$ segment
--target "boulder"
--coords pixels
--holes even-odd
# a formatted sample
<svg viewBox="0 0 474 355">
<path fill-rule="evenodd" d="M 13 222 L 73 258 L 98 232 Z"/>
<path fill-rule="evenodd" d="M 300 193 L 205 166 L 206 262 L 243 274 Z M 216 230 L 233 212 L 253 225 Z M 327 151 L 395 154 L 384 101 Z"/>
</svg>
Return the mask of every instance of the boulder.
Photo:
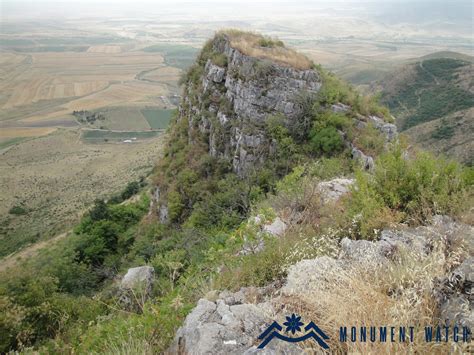
<svg viewBox="0 0 474 355">
<path fill-rule="evenodd" d="M 226 70 L 223 68 L 212 63 L 213 62 L 209 59 L 206 64 L 205 69 L 206 73 L 207 71 L 207 75 L 206 77 L 216 83 L 221 83 L 224 79 Z"/>
<path fill-rule="evenodd" d="M 149 266 L 142 266 L 128 269 L 127 273 L 126 273 L 121 282 L 121 288 L 128 290 L 136 290 L 143 291 L 147 293 L 151 292 L 152 285 L 154 278 L 154 271 L 153 267 Z"/>
<path fill-rule="evenodd" d="M 386 123 L 382 118 L 375 116 L 368 116 L 368 122 L 372 123 L 374 127 L 384 134 L 388 142 L 394 141 L 398 136 L 397 128 L 394 124 Z"/>
<path fill-rule="evenodd" d="M 331 287 L 333 285 L 334 279 L 343 274 L 343 269 L 344 265 L 338 260 L 327 256 L 323 256 L 313 259 L 303 260 L 290 267 L 288 271 L 288 275 L 286 283 L 282 288 L 281 293 L 287 295 L 298 295 L 311 297 L 311 291 L 318 289 Z"/>
<path fill-rule="evenodd" d="M 198 355 L 225 354 L 300 354 L 302 350 L 295 345 L 275 340 L 271 342 L 262 350 L 257 349 L 259 341 L 258 337 L 272 322 L 273 307 L 268 303 L 254 304 L 249 303 L 241 304 L 234 304 L 235 298 L 244 301 L 241 294 L 233 296 L 230 292 L 222 295 L 225 299 L 219 298 L 214 302 L 201 298 L 192 312 L 187 316 L 183 326 L 178 329 L 173 344 L 168 350 L 167 354 L 194 354 Z M 233 300 L 227 304 L 228 299 Z"/>
<path fill-rule="evenodd" d="M 348 238 L 343 238 L 340 244 L 341 246 L 341 252 L 339 258 L 347 261 L 374 266 L 382 263 L 386 261 L 385 255 L 382 250 L 384 249 L 385 245 L 382 243 L 376 243 L 366 240 L 352 240 Z"/>
</svg>

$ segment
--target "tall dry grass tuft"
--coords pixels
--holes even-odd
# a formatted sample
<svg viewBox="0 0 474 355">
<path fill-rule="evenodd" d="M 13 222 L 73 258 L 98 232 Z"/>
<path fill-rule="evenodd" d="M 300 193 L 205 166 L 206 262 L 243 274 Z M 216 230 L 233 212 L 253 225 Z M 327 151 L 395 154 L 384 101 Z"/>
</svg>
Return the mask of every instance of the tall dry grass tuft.
<svg viewBox="0 0 474 355">
<path fill-rule="evenodd" d="M 241 31 L 233 29 L 223 30 L 219 33 L 227 36 L 230 40 L 231 46 L 246 55 L 262 59 L 267 59 L 284 66 L 288 66 L 302 70 L 312 69 L 313 64 L 306 56 L 292 49 L 285 47 L 281 41 L 250 32 Z"/>
<path fill-rule="evenodd" d="M 398 259 L 385 266 L 375 266 L 375 264 L 354 264 L 343 273 L 339 270 L 332 275 L 327 275 L 327 280 L 330 287 L 315 287 L 314 291 L 296 298 L 292 296 L 278 301 L 286 306 L 288 310 L 302 315 L 305 321 L 312 320 L 333 337 L 329 341 L 331 353 L 386 354 L 410 353 L 419 354 L 435 354 L 462 353 L 462 343 L 445 342 L 437 343 L 424 341 L 424 327 L 438 325 L 436 303 L 433 296 L 433 280 L 446 274 L 446 265 L 459 263 L 457 259 L 462 251 L 451 251 L 447 257 L 444 243 L 439 243 L 434 252 L 425 258 L 406 249 L 400 252 Z M 350 327 L 373 326 L 415 327 L 415 338 L 413 343 L 407 342 L 361 342 L 339 342 L 339 326 L 347 326 L 350 338 Z M 321 350 L 314 342 L 308 342 L 303 346 L 315 353 Z M 394 338 L 398 341 L 398 329 Z M 389 331 L 387 339 L 391 339 Z"/>
<path fill-rule="evenodd" d="M 157 354 L 149 340 L 145 337 L 137 337 L 136 334 L 128 334 L 128 337 L 118 337 L 106 342 L 105 349 L 100 353 L 108 355 L 150 355 Z"/>
</svg>

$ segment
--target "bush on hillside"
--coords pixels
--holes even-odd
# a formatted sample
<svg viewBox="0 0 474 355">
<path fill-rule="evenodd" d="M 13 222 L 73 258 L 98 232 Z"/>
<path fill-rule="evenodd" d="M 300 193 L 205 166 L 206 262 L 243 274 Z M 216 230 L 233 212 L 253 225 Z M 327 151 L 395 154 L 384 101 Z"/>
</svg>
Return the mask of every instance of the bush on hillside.
<svg viewBox="0 0 474 355">
<path fill-rule="evenodd" d="M 359 172 L 356 176 L 357 183 L 352 193 L 352 197 L 348 202 L 350 214 L 358 223 L 360 236 L 364 238 L 370 238 L 376 235 L 376 231 L 393 222 L 423 223 L 435 214 L 455 215 L 463 208 L 466 195 L 472 187 L 472 182 L 462 166 L 455 162 L 432 156 L 428 153 L 418 152 L 414 158 L 408 159 L 400 147 L 396 146 L 390 151 L 381 155 L 376 161 L 374 174 Z"/>
</svg>

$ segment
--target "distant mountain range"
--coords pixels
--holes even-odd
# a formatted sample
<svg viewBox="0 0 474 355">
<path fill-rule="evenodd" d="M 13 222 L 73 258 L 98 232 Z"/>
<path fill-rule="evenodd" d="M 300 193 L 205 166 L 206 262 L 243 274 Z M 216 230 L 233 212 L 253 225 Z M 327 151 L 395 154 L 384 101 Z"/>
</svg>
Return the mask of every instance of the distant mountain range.
<svg viewBox="0 0 474 355">
<path fill-rule="evenodd" d="M 474 147 L 474 86 L 473 67 L 474 57 L 458 53 L 445 51 L 434 53 L 420 58 L 397 69 L 382 80 L 377 85 L 382 94 L 382 102 L 388 106 L 396 119 L 397 126 L 415 142 L 437 153 L 441 153 L 459 160 L 469 165 L 473 165 Z"/>
</svg>

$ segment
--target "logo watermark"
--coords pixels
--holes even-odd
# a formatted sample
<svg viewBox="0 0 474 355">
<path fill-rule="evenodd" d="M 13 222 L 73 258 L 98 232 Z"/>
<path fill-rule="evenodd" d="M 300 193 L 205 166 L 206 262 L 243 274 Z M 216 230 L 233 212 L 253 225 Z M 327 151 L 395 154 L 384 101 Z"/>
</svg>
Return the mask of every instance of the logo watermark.
<svg viewBox="0 0 474 355">
<path fill-rule="evenodd" d="M 450 341 L 454 344 L 460 343 L 472 352 L 471 338 L 472 334 L 469 327 L 456 325 L 452 327 L 444 326 L 427 326 L 423 327 L 405 326 L 340 326 L 339 329 L 338 339 L 340 343 L 366 343 L 371 342 L 389 343 L 398 342 L 403 343 L 407 342 L 412 343 L 416 340 L 416 332 L 423 331 L 423 338 L 425 342 L 446 342 Z M 274 339 L 292 343 L 302 342 L 309 339 L 313 340 L 322 348 L 326 350 L 330 348 L 327 342 L 330 338 L 327 334 L 312 321 L 305 325 L 300 316 L 293 313 L 291 316 L 287 316 L 283 326 L 274 321 L 258 338 L 261 342 L 257 348 L 262 349 Z"/>
<path fill-rule="evenodd" d="M 317 343 L 324 349 L 329 349 L 328 344 L 324 341 L 330 338 L 315 324 L 311 321 L 305 326 L 301 320 L 301 316 L 295 315 L 294 312 L 291 316 L 286 316 L 287 321 L 282 324 L 287 328 L 283 333 L 283 327 L 277 322 L 275 321 L 257 338 L 262 341 L 258 347 L 259 349 L 263 349 L 272 339 L 276 338 L 288 342 L 295 343 L 304 341 L 312 338 Z M 290 333 L 293 335 L 297 332 L 302 332 L 302 327 L 305 333 L 301 336 L 295 337 L 285 335 L 285 333 Z"/>
</svg>

